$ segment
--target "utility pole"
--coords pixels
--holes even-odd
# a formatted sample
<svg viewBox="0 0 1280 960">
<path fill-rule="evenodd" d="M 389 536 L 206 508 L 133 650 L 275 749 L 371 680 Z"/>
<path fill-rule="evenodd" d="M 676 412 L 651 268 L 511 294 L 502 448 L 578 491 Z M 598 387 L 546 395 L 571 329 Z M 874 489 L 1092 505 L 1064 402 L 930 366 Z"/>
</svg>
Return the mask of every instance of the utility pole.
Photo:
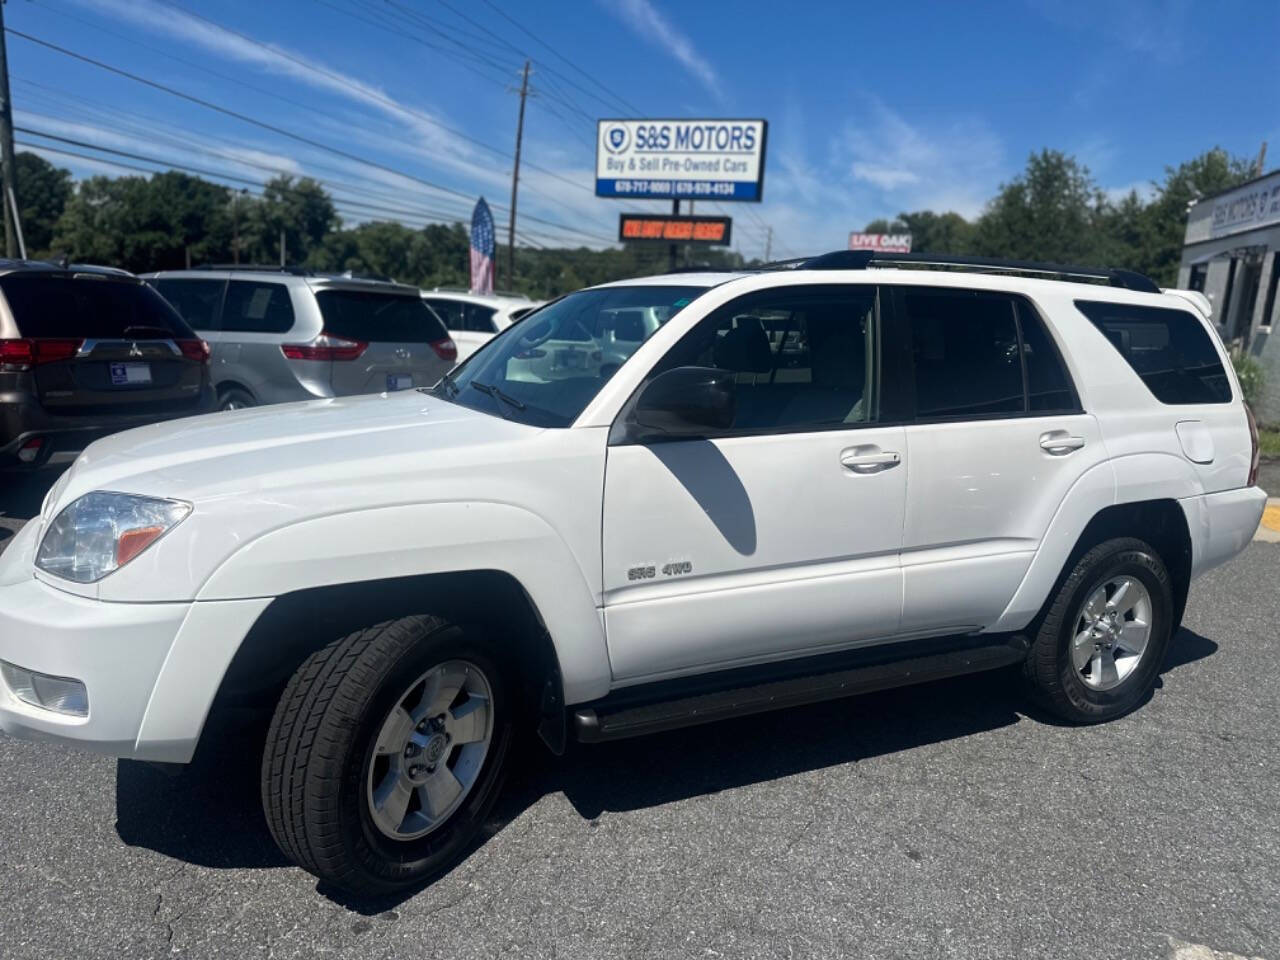
<svg viewBox="0 0 1280 960">
<path fill-rule="evenodd" d="M 280 229 L 280 266 L 282 269 L 286 267 L 287 263 L 286 256 L 286 236 L 285 227 L 282 225 Z"/>
<path fill-rule="evenodd" d="M 1267 141 L 1263 140 L 1261 145 L 1256 164 L 1255 176 L 1261 176 L 1264 172 L 1265 163 L 1267 148 Z"/>
<path fill-rule="evenodd" d="M 507 267 L 507 288 L 514 290 L 514 244 L 517 204 L 518 182 L 526 99 L 528 94 L 528 81 L 531 61 L 526 60 L 523 70 L 514 157 L 509 223 Z"/>
<path fill-rule="evenodd" d="M 767 226 L 766 231 L 765 262 L 767 263 L 771 262 L 772 230 L 772 226 Z"/>
<path fill-rule="evenodd" d="M 669 272 L 674 272 L 677 268 L 678 246 L 673 242 L 669 244 Z M 672 213 L 673 216 L 678 216 L 680 212 L 680 202 L 678 198 L 673 200 Z"/>
<path fill-rule="evenodd" d="M 0 0 L 0 162 L 2 169 L 4 200 L 5 250 L 7 258 L 15 258 L 18 254 L 17 233 L 15 227 L 17 212 L 12 116 L 4 25 L 3 0 Z"/>
</svg>

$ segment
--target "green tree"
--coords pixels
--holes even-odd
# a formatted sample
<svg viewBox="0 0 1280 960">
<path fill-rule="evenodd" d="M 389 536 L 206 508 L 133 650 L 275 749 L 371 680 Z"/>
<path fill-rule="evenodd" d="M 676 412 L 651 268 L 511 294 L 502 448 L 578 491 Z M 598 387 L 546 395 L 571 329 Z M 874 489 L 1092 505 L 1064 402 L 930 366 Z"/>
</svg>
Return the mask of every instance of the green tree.
<svg viewBox="0 0 1280 960">
<path fill-rule="evenodd" d="M 1086 167 L 1060 151 L 1046 149 L 1030 156 L 1024 173 L 1001 187 L 976 223 L 973 237 L 976 254 L 996 257 L 1070 263 L 1088 263 L 1096 260 L 1106 245 L 1100 230 L 1106 203 L 1103 193 L 1098 189 Z"/>
<path fill-rule="evenodd" d="M 1146 273 L 1164 286 L 1175 284 L 1185 232 L 1188 206 L 1197 199 L 1234 187 L 1249 179 L 1252 173 L 1252 161 L 1242 157 L 1233 157 L 1221 148 L 1216 147 L 1176 167 L 1166 167 L 1163 181 L 1155 185 L 1155 198 L 1146 205 L 1139 249 L 1132 262 L 1134 268 Z"/>
<path fill-rule="evenodd" d="M 75 260 L 122 267 L 136 272 L 163 269 L 175 269 L 212 260 L 226 259 L 229 246 L 228 189 L 173 170 L 150 177 L 95 177 L 82 181 L 55 226 L 52 247 Z"/>
<path fill-rule="evenodd" d="M 58 168 L 34 153 L 23 151 L 15 155 L 15 190 L 19 211 L 21 227 L 28 257 L 37 259 L 50 257 L 54 226 L 74 191 L 70 171 Z"/>
<path fill-rule="evenodd" d="M 267 182 L 260 200 L 250 212 L 248 229 L 251 239 L 249 249 L 251 262 L 267 264 L 280 262 L 280 238 L 283 229 L 286 247 L 286 261 L 292 264 L 304 263 L 313 250 L 321 246 L 329 231 L 341 225 L 331 198 L 317 181 L 306 177 L 296 180 L 290 176 L 279 176 Z"/>
</svg>

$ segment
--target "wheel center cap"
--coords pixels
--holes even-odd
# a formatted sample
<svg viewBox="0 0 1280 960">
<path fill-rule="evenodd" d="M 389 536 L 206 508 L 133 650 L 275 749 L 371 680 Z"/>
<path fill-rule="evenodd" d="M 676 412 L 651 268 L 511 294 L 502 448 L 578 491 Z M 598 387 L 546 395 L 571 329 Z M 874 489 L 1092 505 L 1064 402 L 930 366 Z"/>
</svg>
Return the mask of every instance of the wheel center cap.
<svg viewBox="0 0 1280 960">
<path fill-rule="evenodd" d="M 442 733 L 437 733 L 431 737 L 423 749 L 423 756 L 425 761 L 430 764 L 437 764 L 445 751 L 447 743 L 446 737 Z"/>
</svg>

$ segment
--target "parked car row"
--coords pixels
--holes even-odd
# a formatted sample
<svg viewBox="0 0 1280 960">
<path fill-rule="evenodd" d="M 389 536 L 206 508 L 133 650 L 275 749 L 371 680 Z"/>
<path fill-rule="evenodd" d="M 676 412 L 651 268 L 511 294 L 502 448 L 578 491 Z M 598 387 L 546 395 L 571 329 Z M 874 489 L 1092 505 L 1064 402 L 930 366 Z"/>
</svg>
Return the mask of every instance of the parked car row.
<svg viewBox="0 0 1280 960">
<path fill-rule="evenodd" d="M 93 440 L 123 429 L 184 416 L 277 403 L 428 387 L 499 332 L 539 305 L 527 298 L 419 288 L 387 281 L 318 274 L 298 269 L 242 267 L 157 272 L 138 276 L 108 267 L 0 260 L 0 468 L 32 469 L 69 462 Z"/>
</svg>

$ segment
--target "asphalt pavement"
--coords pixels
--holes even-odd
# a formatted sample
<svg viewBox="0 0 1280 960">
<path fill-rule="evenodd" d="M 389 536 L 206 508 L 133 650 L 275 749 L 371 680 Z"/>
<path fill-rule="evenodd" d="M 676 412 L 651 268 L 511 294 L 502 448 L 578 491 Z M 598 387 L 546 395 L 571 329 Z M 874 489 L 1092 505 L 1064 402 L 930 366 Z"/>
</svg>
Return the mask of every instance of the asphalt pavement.
<svg viewBox="0 0 1280 960">
<path fill-rule="evenodd" d="M 1008 672 L 971 677 L 608 745 L 576 748 L 560 760 L 528 743 L 483 842 L 453 872 L 411 897 L 385 902 L 352 901 L 283 861 L 267 834 L 257 795 L 258 742 L 235 718 L 224 718 L 193 764 L 175 776 L 152 767 L 0 737 L 0 955 L 6 958 L 191 957 L 473 957 L 618 958 L 811 957 L 1100 958 L 1280 956 L 1280 659 L 1280 545 L 1256 542 L 1239 559 L 1198 582 L 1155 695 L 1138 712 L 1092 729 L 1059 726 L 1027 707 Z"/>
</svg>

